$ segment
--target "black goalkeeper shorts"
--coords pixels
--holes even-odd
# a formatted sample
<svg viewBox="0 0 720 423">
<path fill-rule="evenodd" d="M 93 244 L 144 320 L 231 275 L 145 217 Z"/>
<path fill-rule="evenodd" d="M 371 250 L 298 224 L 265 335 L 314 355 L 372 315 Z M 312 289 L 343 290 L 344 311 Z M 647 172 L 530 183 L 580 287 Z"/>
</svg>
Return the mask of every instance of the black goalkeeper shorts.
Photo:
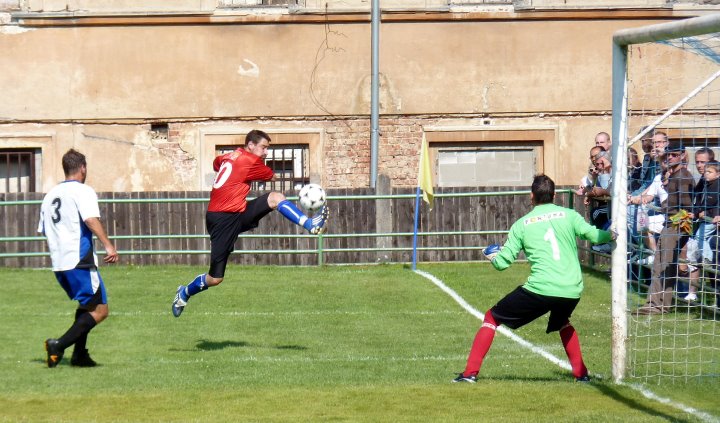
<svg viewBox="0 0 720 423">
<path fill-rule="evenodd" d="M 234 245 L 239 234 L 254 229 L 259 225 L 259 221 L 273 210 L 268 204 L 269 192 L 247 202 L 246 210 L 240 213 L 216 212 L 206 212 L 206 227 L 210 236 L 211 248 L 211 261 L 208 275 L 215 278 L 222 278 L 230 255 L 234 249 Z"/>
<path fill-rule="evenodd" d="M 493 317 L 498 324 L 502 324 L 513 329 L 519 328 L 550 312 L 549 320 L 546 333 L 558 331 L 564 327 L 569 320 L 580 299 L 545 296 L 531 292 L 520 286 L 500 300 L 491 310 Z"/>
</svg>

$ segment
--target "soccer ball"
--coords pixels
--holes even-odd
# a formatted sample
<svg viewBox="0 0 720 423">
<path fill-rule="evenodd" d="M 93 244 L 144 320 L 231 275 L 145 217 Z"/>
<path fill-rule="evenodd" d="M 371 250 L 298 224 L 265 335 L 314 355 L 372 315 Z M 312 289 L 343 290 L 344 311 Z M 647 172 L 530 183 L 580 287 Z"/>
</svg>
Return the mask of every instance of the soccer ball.
<svg viewBox="0 0 720 423">
<path fill-rule="evenodd" d="M 299 193 L 299 202 L 302 208 L 311 211 L 319 210 L 326 202 L 326 195 L 324 189 L 320 186 L 316 184 L 309 184 L 302 187 Z"/>
</svg>

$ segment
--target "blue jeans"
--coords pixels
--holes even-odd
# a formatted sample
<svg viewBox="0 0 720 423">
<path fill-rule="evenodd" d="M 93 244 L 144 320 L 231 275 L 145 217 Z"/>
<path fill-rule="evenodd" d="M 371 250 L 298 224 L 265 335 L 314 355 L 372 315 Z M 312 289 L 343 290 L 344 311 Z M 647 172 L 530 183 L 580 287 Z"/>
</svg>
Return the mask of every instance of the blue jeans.
<svg viewBox="0 0 720 423">
<path fill-rule="evenodd" d="M 711 247 L 710 242 L 711 238 L 716 238 L 715 235 L 717 231 L 717 227 L 715 224 L 708 222 L 704 222 L 699 224 L 698 228 L 693 236 L 693 237 L 697 242 L 700 259 L 715 263 L 714 251 L 716 249 Z"/>
</svg>

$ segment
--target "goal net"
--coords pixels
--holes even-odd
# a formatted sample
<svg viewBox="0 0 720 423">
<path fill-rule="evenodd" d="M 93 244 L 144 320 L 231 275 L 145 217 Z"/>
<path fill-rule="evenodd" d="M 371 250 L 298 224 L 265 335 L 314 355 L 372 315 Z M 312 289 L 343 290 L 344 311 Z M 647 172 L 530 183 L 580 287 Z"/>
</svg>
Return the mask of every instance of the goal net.
<svg viewBox="0 0 720 423">
<path fill-rule="evenodd" d="M 618 244 L 612 259 L 613 376 L 617 381 L 627 378 L 646 383 L 676 382 L 718 377 L 720 373 L 720 245 L 717 222 L 720 217 L 720 178 L 720 174 L 720 101 L 720 14 L 620 31 L 614 35 L 613 70 L 613 136 L 614 142 L 613 161 L 613 220 L 615 229 L 627 227 L 627 231 L 619 231 Z"/>
</svg>

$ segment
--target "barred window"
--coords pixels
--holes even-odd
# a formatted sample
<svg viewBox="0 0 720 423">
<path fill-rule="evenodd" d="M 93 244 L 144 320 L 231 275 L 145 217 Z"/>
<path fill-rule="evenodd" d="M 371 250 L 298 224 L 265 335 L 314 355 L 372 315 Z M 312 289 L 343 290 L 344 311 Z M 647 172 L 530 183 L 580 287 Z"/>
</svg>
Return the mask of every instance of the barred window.
<svg viewBox="0 0 720 423">
<path fill-rule="evenodd" d="M 39 158 L 39 149 L 0 149 L 0 193 L 36 192 L 36 158 Z"/>
<path fill-rule="evenodd" d="M 252 184 L 251 189 L 259 191 L 272 191 L 285 192 L 297 190 L 301 187 L 309 182 L 309 165 L 308 161 L 309 149 L 309 144 L 279 144 L 269 146 L 265 164 L 275 172 L 275 180 L 267 182 L 256 182 Z M 239 147 L 236 145 L 216 146 L 218 156 L 235 150 Z"/>
</svg>

